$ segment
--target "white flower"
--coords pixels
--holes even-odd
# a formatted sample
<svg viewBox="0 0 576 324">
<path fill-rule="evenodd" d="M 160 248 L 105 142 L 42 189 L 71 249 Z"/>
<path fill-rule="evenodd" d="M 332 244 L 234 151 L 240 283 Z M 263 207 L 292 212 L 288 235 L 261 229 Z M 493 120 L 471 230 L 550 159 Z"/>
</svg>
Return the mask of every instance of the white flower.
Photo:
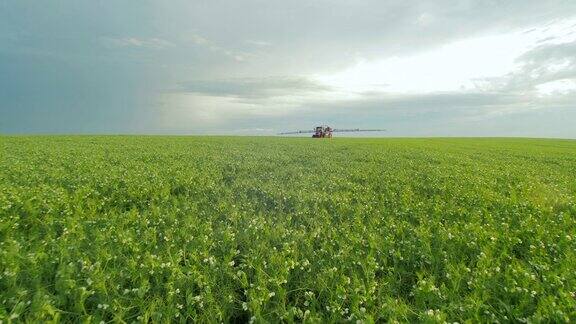
<svg viewBox="0 0 576 324">
<path fill-rule="evenodd" d="M 275 292 L 271 292 L 267 295 L 270 297 L 271 297 L 275 296 Z"/>
</svg>

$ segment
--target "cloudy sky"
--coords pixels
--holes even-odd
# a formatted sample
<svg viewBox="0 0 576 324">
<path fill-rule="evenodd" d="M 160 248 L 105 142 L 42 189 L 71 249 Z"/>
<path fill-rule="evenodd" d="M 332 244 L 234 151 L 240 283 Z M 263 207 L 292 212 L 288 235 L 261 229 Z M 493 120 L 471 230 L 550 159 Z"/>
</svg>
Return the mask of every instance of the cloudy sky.
<svg viewBox="0 0 576 324">
<path fill-rule="evenodd" d="M 339 128 L 360 127 L 389 129 L 385 136 L 519 136 L 576 138 L 576 0 L 295 0 L 174 0 L 168 1 L 0 0 L 0 133 L 113 133 L 266 135 L 288 130 L 305 129 L 326 123 Z"/>
</svg>

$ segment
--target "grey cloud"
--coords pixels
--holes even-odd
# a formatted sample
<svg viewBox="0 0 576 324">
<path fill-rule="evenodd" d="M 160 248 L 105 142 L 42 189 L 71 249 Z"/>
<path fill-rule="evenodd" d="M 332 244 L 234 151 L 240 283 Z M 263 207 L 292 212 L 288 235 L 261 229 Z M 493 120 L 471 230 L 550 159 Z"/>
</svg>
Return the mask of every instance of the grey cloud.
<svg viewBox="0 0 576 324">
<path fill-rule="evenodd" d="M 248 44 L 256 46 L 261 47 L 271 46 L 272 44 L 272 43 L 264 41 L 256 40 L 246 40 L 248 41 L 244 41 Z"/>
<path fill-rule="evenodd" d="M 195 44 L 202 47 L 207 49 L 212 52 L 224 55 L 233 59 L 240 62 L 244 60 L 249 54 L 233 50 L 228 49 L 224 47 L 217 45 L 212 41 L 196 33 L 191 33 L 190 40 Z"/>
<path fill-rule="evenodd" d="M 516 106 L 521 101 L 521 96 L 513 94 L 476 92 L 465 93 L 457 92 L 448 92 L 446 93 L 439 93 L 408 95 L 391 95 L 383 94 L 346 101 L 321 103 L 314 105 L 312 111 L 322 111 L 339 116 L 349 116 L 344 118 L 358 122 L 371 119 L 376 121 L 383 117 L 397 121 L 431 120 L 435 119 L 444 120 L 452 120 L 466 118 L 476 118 L 495 111 L 503 111 Z"/>
<path fill-rule="evenodd" d="M 477 84 L 480 89 L 484 89 L 489 91 L 512 92 L 519 92 L 524 93 L 534 91 L 536 86 L 549 82 L 561 80 L 576 80 L 576 41 L 564 43 L 541 45 L 521 55 L 517 60 L 519 67 L 517 70 L 501 77 L 487 78 L 479 80 Z"/>
<path fill-rule="evenodd" d="M 384 128 L 389 130 L 376 136 L 508 136 L 565 137 L 576 138 L 576 129 L 570 125 L 576 118 L 576 110 L 573 103 L 576 102 L 576 95 L 536 99 L 518 94 L 471 92 L 473 93 L 441 93 L 422 95 L 393 96 L 382 94 L 345 101 L 337 100 L 325 102 L 307 102 L 305 110 L 298 109 L 280 119 L 273 116 L 263 116 L 248 114 L 237 114 L 235 118 L 224 121 L 214 128 L 206 128 L 202 122 L 188 119 L 182 120 L 175 116 L 170 123 L 175 133 L 224 134 L 244 133 L 248 128 L 258 134 L 271 135 L 284 131 L 310 128 L 318 124 L 327 124 L 341 128 Z"/>
<path fill-rule="evenodd" d="M 246 99 L 255 99 L 270 98 L 291 95 L 299 95 L 322 92 L 327 92 L 331 88 L 303 77 L 291 76 L 278 76 L 276 77 L 252 78 L 222 79 L 218 80 L 200 80 L 184 82 L 180 84 L 179 90 L 185 92 L 193 93 L 212 96 L 231 97 Z"/>
<path fill-rule="evenodd" d="M 576 76 L 576 41 L 557 44 L 542 45 L 526 53 L 519 57 L 518 61 L 522 63 L 525 73 L 536 78 L 545 78 L 549 81 Z"/>
<path fill-rule="evenodd" d="M 234 76 L 248 77 L 272 70 L 277 74 L 305 74 L 336 70 L 346 66 L 359 57 L 371 59 L 410 54 L 424 49 L 441 46 L 446 42 L 491 32 L 505 32 L 545 21 L 575 15 L 576 2 L 569 0 L 454 1 L 450 0 L 429 1 L 369 0 L 365 1 L 329 0 L 312 1 L 296 0 L 287 2 L 250 0 L 244 1 L 223 0 L 213 2 L 177 0 L 169 3 L 132 1 L 107 3 L 88 1 L 61 0 L 61 5 L 43 8 L 28 0 L 3 2 L 0 30 L 25 33 L 31 36 L 18 45 L 65 54 L 76 53 L 87 56 L 105 55 L 101 50 L 90 46 L 87 40 L 102 37 L 121 40 L 120 43 L 136 43 L 152 39 L 164 40 L 176 45 L 156 60 L 168 63 L 176 82 L 188 78 L 191 72 L 199 78 L 225 78 L 233 72 Z M 197 46 L 186 46 L 187 41 Z M 267 46 L 255 46 L 256 42 Z"/>
<path fill-rule="evenodd" d="M 169 41 L 163 39 L 157 38 L 139 38 L 133 37 L 117 38 L 103 37 L 99 40 L 106 46 L 111 47 L 135 47 L 151 49 L 163 49 L 175 46 L 174 44 Z"/>
<path fill-rule="evenodd" d="M 210 77 L 226 78 L 232 68 L 236 76 L 249 77 L 264 71 L 274 70 L 276 74 L 306 74 L 338 70 L 348 65 L 359 57 L 374 59 L 410 54 L 423 50 L 441 46 L 447 42 L 489 33 L 507 32 L 548 20 L 571 16 L 576 12 L 576 2 L 565 0 L 556 0 L 464 1 L 440 0 L 392 1 L 372 0 L 367 1 L 329 0 L 312 1 L 298 0 L 286 2 L 249 0 L 212 2 L 208 5 L 202 2 L 177 1 L 168 5 L 159 5 L 155 14 L 169 16 L 171 20 L 162 22 L 162 33 L 184 38 L 193 32 L 233 53 L 244 53 L 243 64 L 228 60 L 219 60 L 211 65 Z M 269 46 L 254 46 L 253 40 Z M 181 26 L 192 26 L 186 29 Z"/>
</svg>

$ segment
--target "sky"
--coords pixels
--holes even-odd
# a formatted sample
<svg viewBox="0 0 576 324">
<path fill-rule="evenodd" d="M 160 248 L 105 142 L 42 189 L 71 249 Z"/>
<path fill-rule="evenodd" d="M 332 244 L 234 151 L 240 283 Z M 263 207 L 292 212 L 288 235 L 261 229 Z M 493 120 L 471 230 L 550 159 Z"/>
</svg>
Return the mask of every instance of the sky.
<svg viewBox="0 0 576 324">
<path fill-rule="evenodd" d="M 284 131 L 308 129 L 324 123 L 337 128 L 386 128 L 385 136 L 514 136 L 576 138 L 576 0 L 297 0 L 170 0 L 98 0 L 0 0 L 0 133 L 111 134 L 183 134 L 272 135 Z"/>
</svg>

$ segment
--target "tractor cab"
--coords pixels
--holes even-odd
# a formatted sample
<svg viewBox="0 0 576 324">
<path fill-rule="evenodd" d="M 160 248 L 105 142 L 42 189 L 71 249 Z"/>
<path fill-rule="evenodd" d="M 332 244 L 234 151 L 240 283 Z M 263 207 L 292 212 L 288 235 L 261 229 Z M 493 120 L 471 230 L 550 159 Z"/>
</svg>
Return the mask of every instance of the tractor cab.
<svg viewBox="0 0 576 324">
<path fill-rule="evenodd" d="M 332 131 L 333 131 L 331 127 L 325 125 L 323 126 L 319 126 L 315 127 L 314 132 L 312 136 L 312 138 L 331 138 L 332 136 Z"/>
</svg>

